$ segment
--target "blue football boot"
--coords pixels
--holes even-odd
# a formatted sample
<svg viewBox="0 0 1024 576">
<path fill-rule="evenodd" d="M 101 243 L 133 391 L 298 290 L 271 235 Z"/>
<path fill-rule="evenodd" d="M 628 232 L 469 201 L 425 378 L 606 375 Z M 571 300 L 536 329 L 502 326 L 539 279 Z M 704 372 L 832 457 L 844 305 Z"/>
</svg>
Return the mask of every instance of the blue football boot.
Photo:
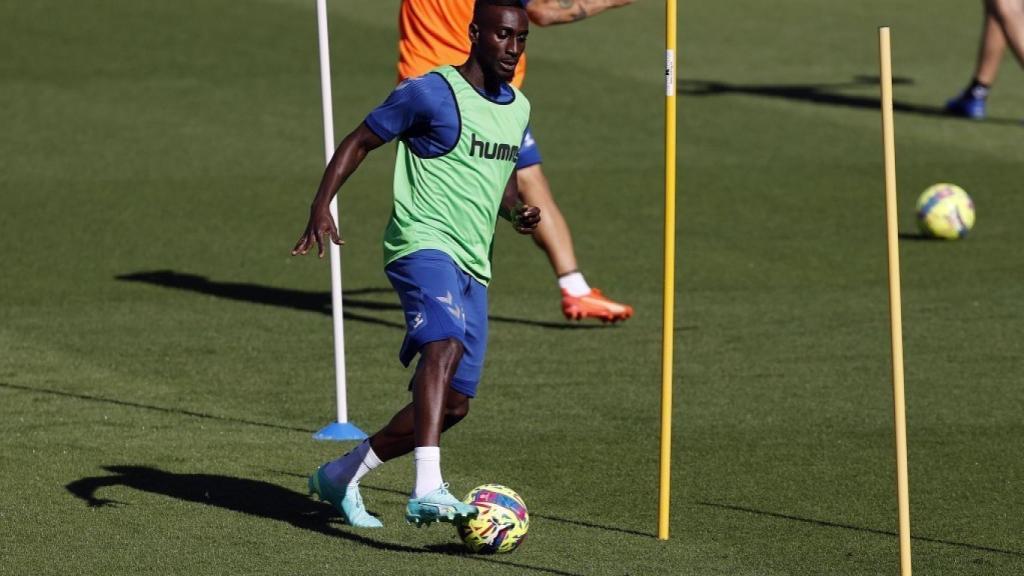
<svg viewBox="0 0 1024 576">
<path fill-rule="evenodd" d="M 971 90 L 965 90 L 964 92 L 947 102 L 945 109 L 948 114 L 973 119 L 983 119 L 986 114 L 986 98 L 982 97 L 976 97 Z"/>
<path fill-rule="evenodd" d="M 441 522 L 456 523 L 475 518 L 479 510 L 474 506 L 462 502 L 450 494 L 447 489 L 447 483 L 437 489 L 419 498 L 410 498 L 407 505 L 406 514 L 406 522 L 413 523 L 418 527 L 435 522 Z"/>
<path fill-rule="evenodd" d="M 342 516 L 345 523 L 357 528 L 381 528 L 382 524 L 378 519 L 367 512 L 364 506 L 358 486 L 349 486 L 341 488 L 332 483 L 324 471 L 324 464 L 308 479 L 309 494 L 316 494 L 320 500 L 328 502 L 334 506 Z"/>
</svg>

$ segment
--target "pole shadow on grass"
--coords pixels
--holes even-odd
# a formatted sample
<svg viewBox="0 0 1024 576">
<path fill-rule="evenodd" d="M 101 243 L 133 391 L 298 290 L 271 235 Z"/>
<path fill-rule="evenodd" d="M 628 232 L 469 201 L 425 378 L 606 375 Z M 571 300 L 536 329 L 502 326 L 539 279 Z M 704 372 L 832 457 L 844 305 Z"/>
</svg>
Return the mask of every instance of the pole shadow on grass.
<svg viewBox="0 0 1024 576">
<path fill-rule="evenodd" d="M 205 419 L 294 432 L 315 433 L 315 429 L 272 423 L 199 412 L 178 408 L 172 408 L 85 394 L 46 388 L 19 385 L 0 381 L 0 388 L 10 389 L 39 394 L 43 394 L 86 401 L 140 409 L 169 414 L 177 414 L 201 419 Z"/>
<path fill-rule="evenodd" d="M 655 534 L 593 523 L 584 521 L 530 512 L 529 514 L 531 518 L 538 518 L 555 522 L 602 530 L 605 531 L 621 533 L 648 538 L 655 538 Z M 361 487 L 374 491 L 396 494 L 406 497 L 408 493 L 397 490 L 376 486 L 361 484 Z"/>
<path fill-rule="evenodd" d="M 115 277 L 118 281 L 135 282 L 189 291 L 237 301 L 255 303 L 332 315 L 331 292 L 309 291 L 280 288 L 248 283 L 222 282 L 211 281 L 204 276 L 167 270 L 156 270 L 119 275 Z M 401 312 L 401 307 L 396 301 L 386 302 L 364 298 L 373 295 L 394 293 L 391 288 L 372 287 L 343 291 L 344 319 L 405 330 L 403 323 L 376 317 L 364 312 Z M 535 320 L 498 316 L 491 314 L 488 319 L 495 322 L 524 325 L 548 329 L 571 330 L 602 329 L 607 326 Z"/>
<path fill-rule="evenodd" d="M 875 110 L 880 110 L 880 98 L 877 94 L 866 96 L 844 93 L 844 90 L 863 88 L 878 88 L 880 79 L 876 76 L 859 75 L 846 82 L 794 84 L 751 84 L 733 83 L 715 80 L 689 79 L 680 80 L 677 86 L 677 94 L 700 97 L 739 94 L 806 102 L 813 104 Z M 947 114 L 943 106 L 894 101 L 893 105 L 894 111 L 932 117 L 966 120 L 968 119 Z M 989 117 L 983 120 L 969 120 L 975 122 L 1017 125 L 1021 122 L 1017 119 Z M 909 85 L 915 83 L 912 79 L 904 77 L 895 77 L 893 81 L 894 85 Z"/>
<path fill-rule="evenodd" d="M 702 506 L 792 521 L 831 528 L 838 528 L 866 533 L 895 537 L 900 537 L 897 532 L 864 527 L 824 520 L 816 519 L 728 504 L 721 503 L 698 501 L 697 504 Z M 1024 557 L 1024 552 L 991 547 L 942 539 L 912 535 L 911 540 L 947 545 L 977 551 L 988 552 L 1011 556 Z"/>
<path fill-rule="evenodd" d="M 604 531 L 615 532 L 648 538 L 654 538 L 656 534 L 645 532 L 609 526 L 578 520 L 536 513 L 531 511 L 529 517 L 543 519 L 561 523 L 602 530 Z M 361 483 L 361 488 L 372 491 L 399 495 L 403 497 L 407 497 L 408 493 L 393 489 Z M 278 470 L 271 470 L 271 472 L 292 477 L 305 478 L 304 475 Z"/>
<path fill-rule="evenodd" d="M 110 475 L 83 478 L 69 483 L 64 488 L 92 508 L 128 506 L 124 502 L 103 498 L 97 495 L 98 491 L 106 487 L 120 486 L 267 519 L 283 522 L 298 528 L 341 539 L 382 551 L 421 554 L 458 555 L 470 560 L 490 563 L 532 571 L 563 576 L 578 576 L 571 572 L 466 554 L 462 546 L 432 545 L 421 548 L 383 541 L 362 535 L 373 532 L 356 533 L 333 526 L 341 521 L 339 515 L 331 505 L 316 501 L 304 494 L 263 481 L 209 474 L 179 474 L 145 466 L 113 465 L 103 467 Z"/>
</svg>

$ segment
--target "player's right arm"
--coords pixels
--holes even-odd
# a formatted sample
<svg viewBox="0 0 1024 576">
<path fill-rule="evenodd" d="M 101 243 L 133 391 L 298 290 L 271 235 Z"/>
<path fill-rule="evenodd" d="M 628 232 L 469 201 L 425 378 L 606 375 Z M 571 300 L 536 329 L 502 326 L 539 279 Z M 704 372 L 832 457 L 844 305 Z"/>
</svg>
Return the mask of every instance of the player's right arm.
<svg viewBox="0 0 1024 576">
<path fill-rule="evenodd" d="M 292 255 L 305 255 L 315 242 L 318 248 L 318 255 L 321 259 L 324 254 L 324 237 L 328 236 L 332 241 L 339 245 L 343 244 L 329 209 L 330 203 L 341 186 L 358 167 L 369 152 L 383 145 L 385 141 L 375 133 L 363 122 L 344 139 L 337 149 L 325 171 L 310 209 L 310 216 L 305 230 L 292 251 Z"/>
<path fill-rule="evenodd" d="M 437 107 L 436 98 L 431 98 L 429 85 L 439 82 L 446 92 L 448 85 L 439 79 L 415 79 L 404 82 L 397 87 L 382 104 L 372 111 L 361 124 L 344 139 L 336 151 L 325 171 L 310 209 L 310 215 L 306 228 L 292 251 L 292 255 L 305 255 L 316 243 L 319 257 L 323 258 L 325 237 L 341 246 L 342 241 L 329 209 L 330 203 L 340 188 L 360 164 L 369 152 L 413 129 L 423 130 L 434 116 Z"/>
</svg>

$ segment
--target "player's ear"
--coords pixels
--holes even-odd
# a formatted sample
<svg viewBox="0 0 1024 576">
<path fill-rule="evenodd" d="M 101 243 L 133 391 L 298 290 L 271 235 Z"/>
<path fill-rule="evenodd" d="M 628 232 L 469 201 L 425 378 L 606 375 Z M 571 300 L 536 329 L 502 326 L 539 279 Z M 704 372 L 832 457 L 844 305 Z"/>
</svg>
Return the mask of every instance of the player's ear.
<svg viewBox="0 0 1024 576">
<path fill-rule="evenodd" d="M 471 22 L 469 26 L 469 37 L 471 44 L 477 44 L 479 37 L 479 28 L 475 22 Z"/>
</svg>

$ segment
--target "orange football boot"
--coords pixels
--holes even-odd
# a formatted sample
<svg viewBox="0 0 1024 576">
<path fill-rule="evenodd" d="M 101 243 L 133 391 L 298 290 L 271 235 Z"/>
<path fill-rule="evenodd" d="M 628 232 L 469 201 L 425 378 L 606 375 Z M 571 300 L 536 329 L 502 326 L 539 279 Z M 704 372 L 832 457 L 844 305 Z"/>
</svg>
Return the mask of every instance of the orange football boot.
<svg viewBox="0 0 1024 576">
<path fill-rule="evenodd" d="M 570 320 L 581 320 L 587 318 L 594 318 L 606 322 L 615 322 L 629 319 L 633 314 L 632 306 L 616 302 L 604 296 L 598 288 L 592 288 L 589 294 L 578 297 L 570 296 L 566 290 L 562 288 L 562 309 L 566 318 Z"/>
</svg>

